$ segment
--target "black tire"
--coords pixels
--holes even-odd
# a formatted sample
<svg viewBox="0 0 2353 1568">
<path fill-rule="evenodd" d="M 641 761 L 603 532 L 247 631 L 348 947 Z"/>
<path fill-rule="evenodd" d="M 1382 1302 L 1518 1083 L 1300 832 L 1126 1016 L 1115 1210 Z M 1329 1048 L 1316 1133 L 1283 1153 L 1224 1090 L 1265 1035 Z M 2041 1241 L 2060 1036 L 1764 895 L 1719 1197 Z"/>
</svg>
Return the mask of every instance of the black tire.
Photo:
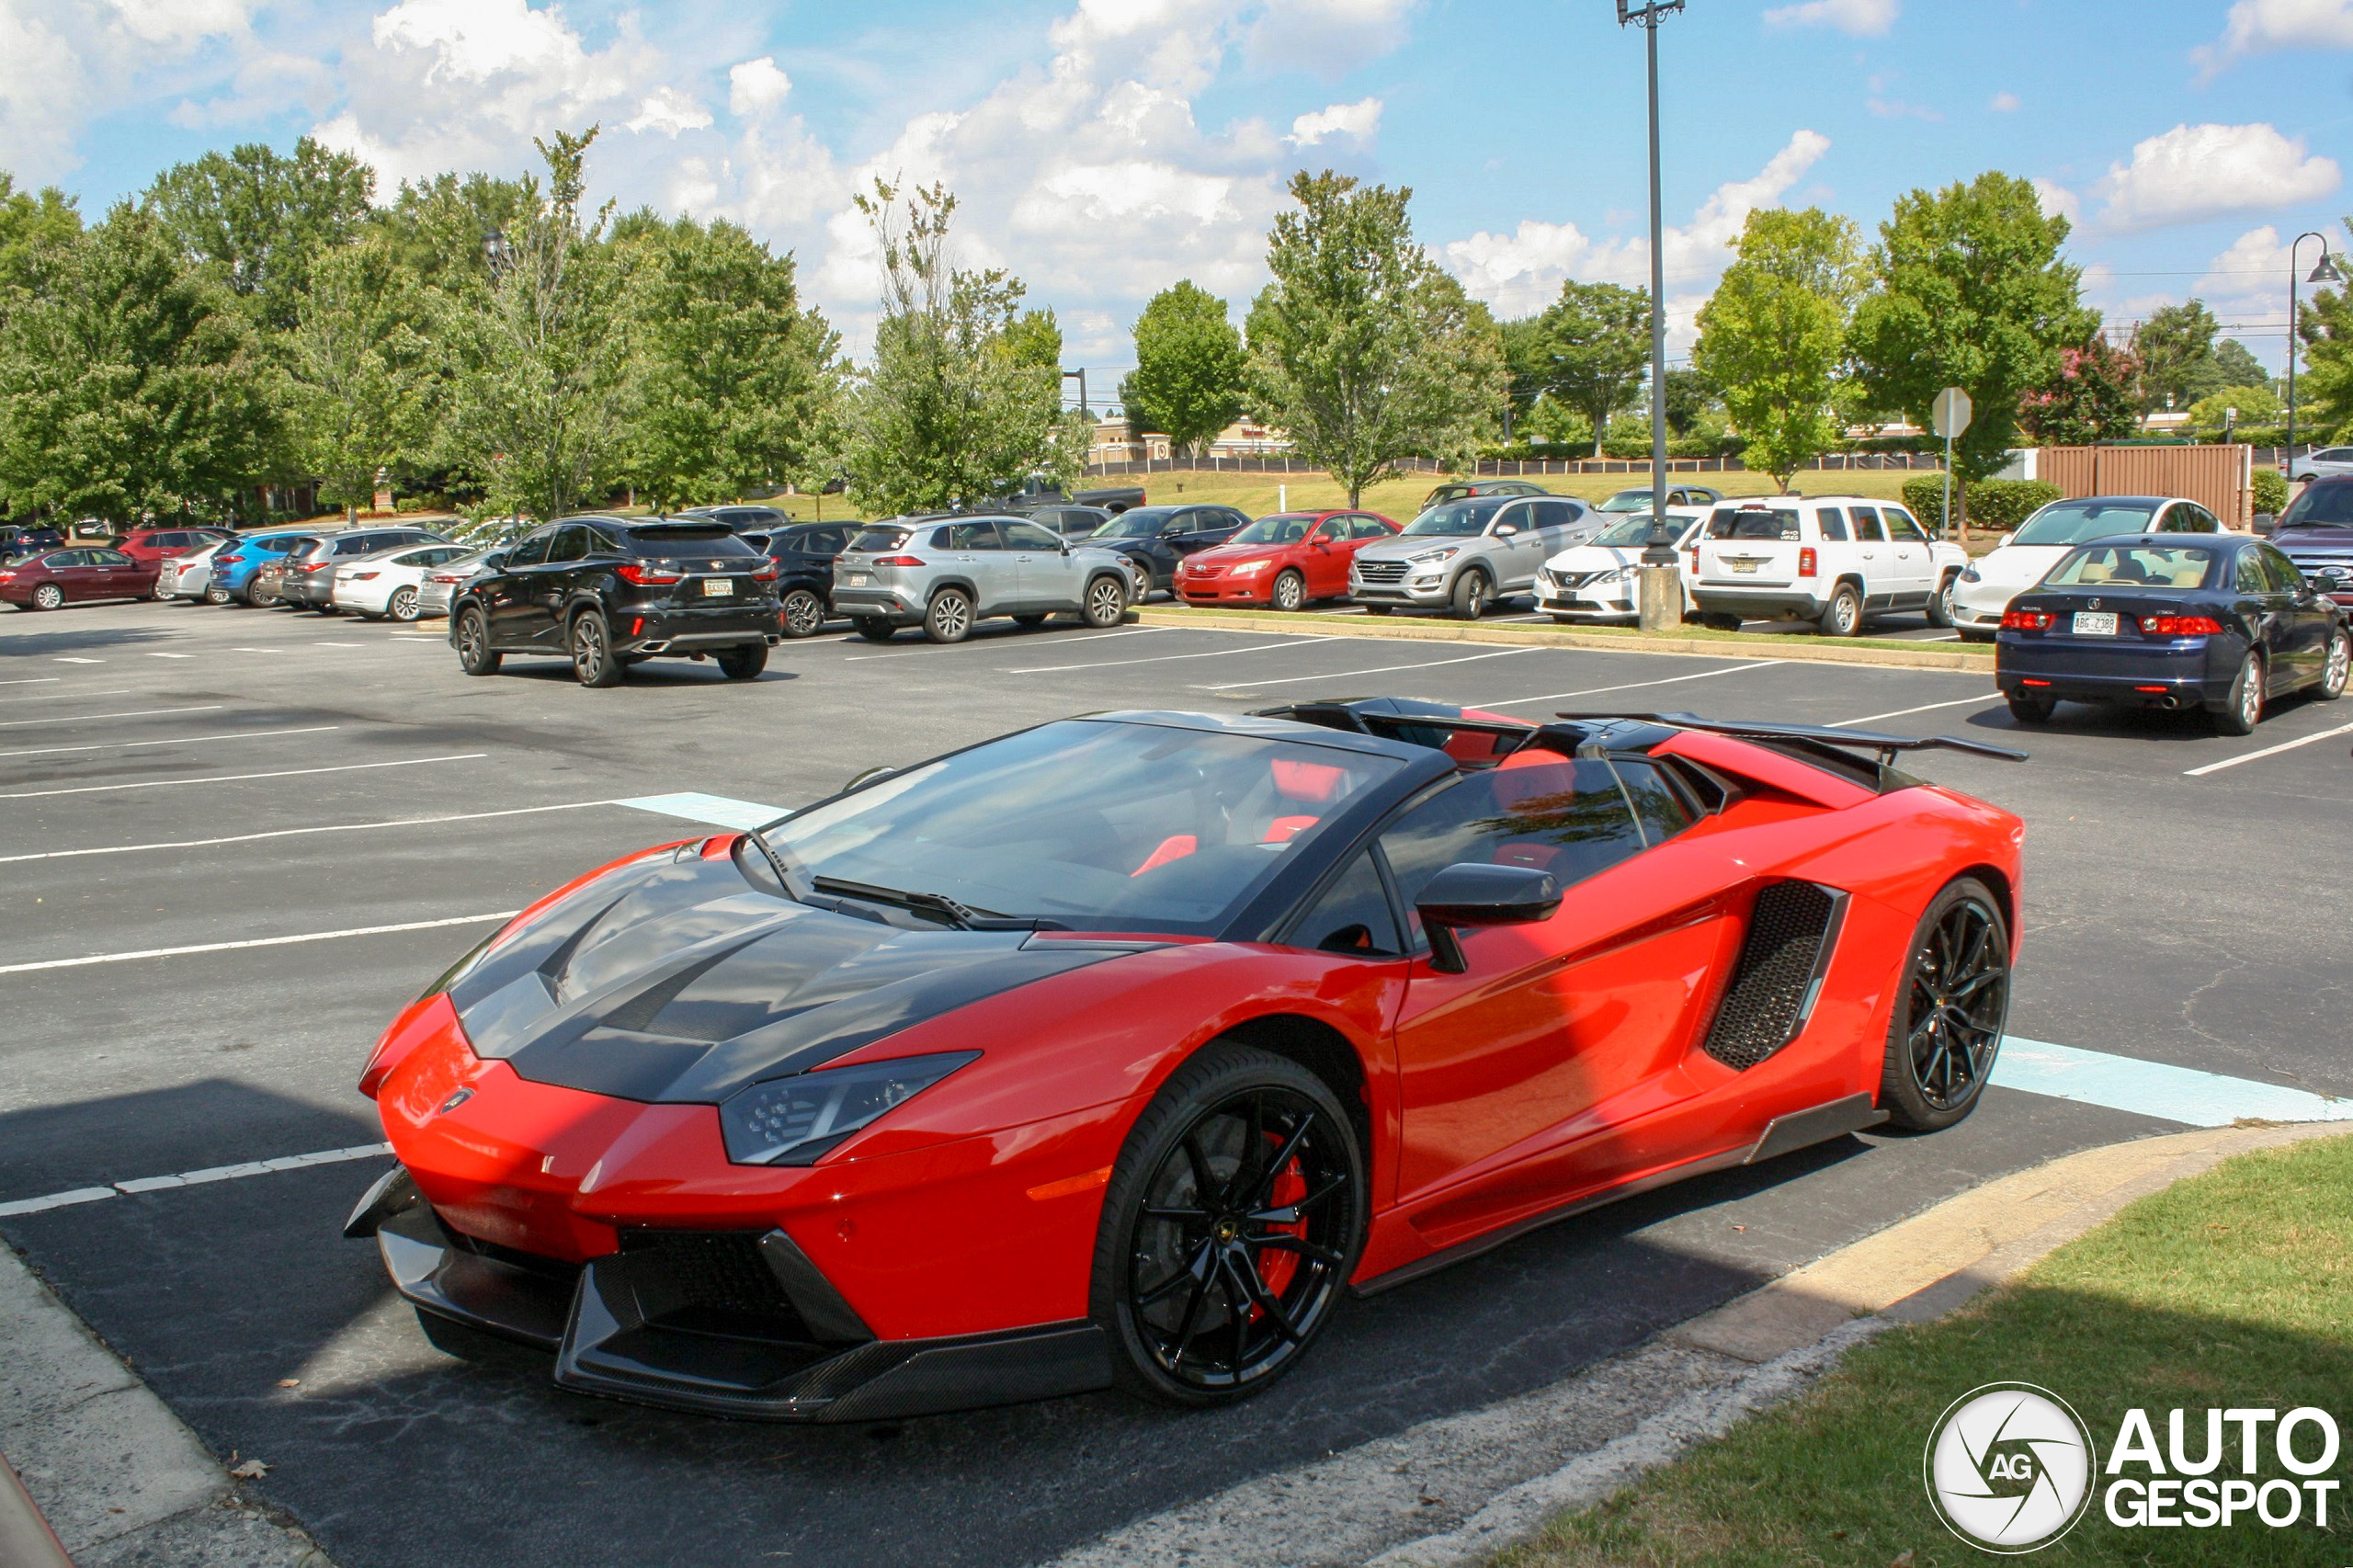
<svg viewBox="0 0 2353 1568">
<path fill-rule="evenodd" d="M 229 590 L 217 585 L 209 583 L 202 595 L 202 602 L 210 606 L 220 607 L 228 605 L 233 602 L 233 597 Z"/>
<path fill-rule="evenodd" d="M 1973 1111 L 1998 1055 L 2010 995 L 2009 937 L 2001 901 L 1984 883 L 1965 876 L 1948 884 L 1924 912 L 1897 978 L 1879 1101 L 1896 1131 L 1932 1132 L 1958 1124 Z"/>
<path fill-rule="evenodd" d="M 821 630 L 826 616 L 827 607 L 823 597 L 808 588 L 797 587 L 787 591 L 779 604 L 783 636 L 797 640 L 812 636 Z"/>
<path fill-rule="evenodd" d="M 1270 593 L 1270 607 L 1283 612 L 1296 612 L 1302 608 L 1306 601 L 1304 576 L 1294 569 L 1286 569 L 1278 574 Z"/>
<path fill-rule="evenodd" d="M 2020 723 L 2038 725 L 2050 722 L 2055 708 L 2055 700 L 2048 698 L 2029 696 L 2022 693 L 2010 693 L 2006 699 L 2014 719 Z"/>
<path fill-rule="evenodd" d="M 628 665 L 612 653 L 609 628 L 601 611 L 590 609 L 574 616 L 567 637 L 576 679 L 583 687 L 603 689 L 622 684 Z"/>
<path fill-rule="evenodd" d="M 867 641 L 877 642 L 887 642 L 894 637 L 896 629 L 887 620 L 877 617 L 854 618 L 853 628 L 857 634 Z"/>
<path fill-rule="evenodd" d="M 498 674 L 504 656 L 491 647 L 485 614 L 479 607 L 468 606 L 459 611 L 453 633 L 462 672 L 472 676 L 486 676 Z"/>
<path fill-rule="evenodd" d="M 404 586 L 394 590 L 387 602 L 385 615 L 396 622 L 409 623 L 417 620 L 419 609 L 419 597 L 416 588 Z"/>
<path fill-rule="evenodd" d="M 1482 617 L 1493 597 L 1493 585 L 1483 568 L 1472 567 L 1462 572 L 1455 581 L 1450 597 L 1450 610 L 1455 619 L 1474 621 Z"/>
<path fill-rule="evenodd" d="M 975 618 L 973 599 L 962 590 L 951 587 L 939 590 L 933 595 L 927 606 L 923 629 L 926 637 L 935 643 L 950 644 L 960 642 L 969 637 Z"/>
<path fill-rule="evenodd" d="M 769 650 L 764 642 L 728 647 L 716 651 L 713 655 L 714 661 L 726 678 L 737 681 L 755 679 L 763 672 L 767 665 Z"/>
<path fill-rule="evenodd" d="M 55 610 L 63 607 L 64 598 L 62 587 L 54 583 L 44 583 L 36 585 L 30 597 L 29 608 L 44 611 Z"/>
<path fill-rule="evenodd" d="M 1721 631 L 1738 632 L 1744 623 L 1743 618 L 1736 614 L 1729 613 L 1704 614 L 1699 618 L 1702 624 L 1708 629 Z"/>
<path fill-rule="evenodd" d="M 1375 604 L 1368 603 L 1363 607 L 1369 615 L 1384 617 L 1392 614 L 1394 607 L 1387 604 Z"/>
<path fill-rule="evenodd" d="M 1990 643 L 1995 641 L 1995 634 L 1990 631 L 1971 628 L 1961 628 L 1958 634 L 1962 642 L 1972 643 Z"/>
<path fill-rule="evenodd" d="M 1267 1388 L 1296 1364 L 1331 1320 L 1361 1249 L 1369 1208 L 1365 1163 L 1353 1121 L 1326 1084 L 1295 1062 L 1233 1041 L 1211 1044 L 1175 1073 L 1131 1128 L 1106 1192 L 1094 1262 L 1089 1310 L 1110 1341 L 1116 1375 L 1123 1387 L 1162 1402 L 1197 1407 L 1230 1403 Z"/>
<path fill-rule="evenodd" d="M 1115 576 L 1106 574 L 1094 579 L 1088 585 L 1081 615 L 1082 621 L 1088 627 L 1100 630 L 1118 625 L 1124 619 L 1129 607 L 1129 592 L 1127 585 Z"/>
<path fill-rule="evenodd" d="M 283 602 L 275 592 L 265 593 L 257 578 L 248 584 L 244 601 L 249 608 L 267 608 L 275 607 Z"/>
<path fill-rule="evenodd" d="M 2210 710 L 2211 724 L 2219 734 L 2243 737 L 2253 733 L 2264 715 L 2266 704 L 2266 673 L 2261 656 L 2251 650 L 2245 656 L 2221 707 Z"/>
<path fill-rule="evenodd" d="M 2341 698 L 2346 690 L 2349 675 L 2353 675 L 2353 631 L 2340 626 L 2332 630 L 2328 652 L 2322 676 L 2313 688 L 2313 694 L 2318 700 L 2334 701 Z"/>
<path fill-rule="evenodd" d="M 1948 572 L 1942 578 L 1938 588 L 1929 600 L 1926 612 L 1930 625 L 1941 629 L 1949 629 L 1955 625 L 1952 600 L 1959 581 L 1957 573 Z"/>
<path fill-rule="evenodd" d="M 338 613 L 338 608 L 331 602 L 318 604 L 312 607 L 319 614 L 323 616 L 333 616 Z"/>
<path fill-rule="evenodd" d="M 1861 631 L 1864 616 L 1863 598 L 1853 584 L 1841 582 L 1834 590 L 1833 596 L 1822 612 L 1817 624 L 1823 636 L 1854 637 Z"/>
</svg>

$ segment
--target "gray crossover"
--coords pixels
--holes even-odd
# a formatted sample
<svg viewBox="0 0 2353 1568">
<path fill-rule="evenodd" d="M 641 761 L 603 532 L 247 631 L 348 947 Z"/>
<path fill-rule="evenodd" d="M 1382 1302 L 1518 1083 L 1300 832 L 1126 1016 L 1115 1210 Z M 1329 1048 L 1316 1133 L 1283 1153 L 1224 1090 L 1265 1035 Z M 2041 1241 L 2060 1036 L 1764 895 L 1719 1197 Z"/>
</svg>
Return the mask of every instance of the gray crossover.
<svg viewBox="0 0 2353 1568">
<path fill-rule="evenodd" d="M 1397 537 L 1365 546 L 1353 560 L 1349 580 L 1350 597 L 1377 615 L 1400 608 L 1446 610 L 1473 619 L 1498 597 L 1532 593 L 1538 574 L 1551 556 L 1591 538 L 1611 520 L 1580 501 L 1564 497 L 1483 496 L 1439 503 L 1424 511 Z"/>
<path fill-rule="evenodd" d="M 898 519 L 866 526 L 834 562 L 833 608 L 872 641 L 888 639 L 897 628 L 920 625 L 935 642 L 961 642 L 980 619 L 1007 615 L 1026 624 L 1039 624 L 1054 613 L 1076 614 L 1088 626 L 1106 627 L 1120 622 L 1131 601 L 1141 597 L 1136 567 L 1118 552 L 1068 540 L 1035 522 L 1013 517 L 961 517 L 946 518 Z"/>
</svg>

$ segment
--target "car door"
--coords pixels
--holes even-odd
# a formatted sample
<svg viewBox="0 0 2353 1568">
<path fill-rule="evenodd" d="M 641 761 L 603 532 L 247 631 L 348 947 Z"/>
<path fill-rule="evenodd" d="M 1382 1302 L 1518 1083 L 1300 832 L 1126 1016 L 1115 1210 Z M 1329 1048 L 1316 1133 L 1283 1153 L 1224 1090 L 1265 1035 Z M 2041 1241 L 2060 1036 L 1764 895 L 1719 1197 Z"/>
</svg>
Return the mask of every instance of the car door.
<svg viewBox="0 0 2353 1568">
<path fill-rule="evenodd" d="M 1404 1124 L 1395 1199 L 1404 1205 L 1443 1199 L 1449 1221 L 1469 1231 L 1555 1199 L 1509 1174 L 1525 1161 L 1688 1096 L 1677 1072 L 1723 937 L 1714 902 L 1740 873 L 1727 859 L 1702 852 L 1682 855 L 1669 876 L 1630 863 L 1688 824 L 1648 762 L 1528 753 L 1499 767 L 1465 775 L 1408 810 L 1378 838 L 1406 916 L 1406 940 L 1415 952 L 1394 1034 Z M 1433 970 L 1413 903 L 1421 888 L 1445 866 L 1468 862 L 1547 869 L 1565 893 L 1559 912 L 1545 923 L 1459 933 L 1466 965 L 1461 974 Z M 1642 800 L 1648 824 L 1629 806 Z"/>
<path fill-rule="evenodd" d="M 2317 681 L 2323 674 L 2336 619 L 2330 601 L 2319 595 L 2290 559 L 2270 544 L 2249 546 L 2249 553 L 2257 556 L 2279 597 L 2280 623 L 2279 643 L 2292 683 L 2302 685 Z"/>
<path fill-rule="evenodd" d="M 1500 597 L 1527 591 L 1533 585 L 1536 574 L 1547 557 L 1536 509 L 1540 503 L 1521 499 L 1498 510 L 1489 521 L 1485 530 L 1488 541 L 1487 557 L 1495 574 L 1495 593 Z"/>
<path fill-rule="evenodd" d="M 1884 554 L 1887 602 L 1892 608 L 1917 608 L 1926 605 L 1935 586 L 1935 563 L 1929 540 L 1915 521 L 1901 508 L 1889 505 L 1880 509 L 1888 540 Z"/>
<path fill-rule="evenodd" d="M 998 525 L 1018 580 L 1018 599 L 1024 614 L 1075 611 L 1082 606 L 1084 567 L 1052 531 L 1032 521 L 1005 521 Z"/>
<path fill-rule="evenodd" d="M 55 583 L 66 602 L 80 602 L 97 597 L 93 590 L 97 576 L 96 568 L 88 563 L 88 551 L 54 551 L 40 558 L 40 564 L 51 581 Z"/>
<path fill-rule="evenodd" d="M 535 574 L 543 570 L 557 528 L 548 525 L 530 533 L 506 550 L 503 566 L 480 585 L 479 595 L 487 613 L 494 646 L 514 648 L 530 645 L 532 619 L 537 611 L 532 597 L 540 585 Z"/>
<path fill-rule="evenodd" d="M 145 592 L 146 568 L 123 551 L 108 548 L 92 549 L 88 553 L 97 571 L 96 597 L 133 597 Z"/>
<path fill-rule="evenodd" d="M 947 545 L 946 560 L 952 563 L 955 573 L 970 583 L 975 600 L 975 615 L 983 616 L 1014 613 L 1018 601 L 1019 583 L 1011 552 L 1006 550 L 995 521 L 982 520 L 950 525 L 939 530 L 938 536 Z"/>
</svg>

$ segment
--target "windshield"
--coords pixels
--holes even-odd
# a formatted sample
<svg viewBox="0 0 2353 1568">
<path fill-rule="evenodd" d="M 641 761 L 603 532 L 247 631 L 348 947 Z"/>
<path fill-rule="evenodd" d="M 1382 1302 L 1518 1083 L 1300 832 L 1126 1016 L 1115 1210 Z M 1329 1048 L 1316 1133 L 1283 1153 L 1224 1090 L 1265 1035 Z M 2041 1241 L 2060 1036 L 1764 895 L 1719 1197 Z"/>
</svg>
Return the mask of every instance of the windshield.
<svg viewBox="0 0 2353 1568">
<path fill-rule="evenodd" d="M 1598 504 L 1597 510 L 1612 513 L 1624 513 L 1649 510 L 1652 505 L 1652 492 L 1647 489 L 1631 489 L 1619 492 Z"/>
<path fill-rule="evenodd" d="M 2206 585 L 2217 557 L 2212 550 L 2160 545 L 2133 545 L 2083 549 L 2063 560 L 2043 581 L 2043 587 L 2083 587 L 2194 589 Z"/>
<path fill-rule="evenodd" d="M 1234 534 L 1228 542 L 1238 545 L 1270 545 L 1297 543 L 1302 541 L 1317 519 L 1318 514 L 1275 514 L 1258 519 Z"/>
<path fill-rule="evenodd" d="M 799 814 L 768 832 L 767 838 L 803 875 L 946 896 L 977 911 L 1091 929 L 1212 934 L 1335 814 L 1402 766 L 1394 760 L 1314 744 L 1128 722 L 1063 721 L 959 753 Z"/>
<path fill-rule="evenodd" d="M 2161 503 L 2151 501 L 2124 501 L 2097 499 L 2056 502 L 2039 512 L 2018 529 L 2011 542 L 2018 545 L 2070 546 L 2106 537 L 2145 532 Z"/>
<path fill-rule="evenodd" d="M 2279 528 L 2285 529 L 2305 527 L 2353 528 L 2353 483 L 2317 483 L 2307 486 L 2279 518 Z"/>
<path fill-rule="evenodd" d="M 1114 516 L 1095 529 L 1091 538 L 1148 539 L 1154 535 L 1161 524 L 1176 510 L 1172 507 L 1137 507 Z"/>
<path fill-rule="evenodd" d="M 638 553 L 654 557 L 687 555 L 751 556 L 757 553 L 722 523 L 664 523 L 636 527 L 628 530 L 628 540 Z"/>
<path fill-rule="evenodd" d="M 1647 546 L 1653 524 L 1653 517 L 1646 511 L 1640 515 L 1613 523 L 1589 541 L 1593 545 L 1616 548 L 1638 548 Z M 1679 538 L 1687 534 L 1694 525 L 1689 519 L 1669 516 L 1667 524 L 1670 536 Z"/>
<path fill-rule="evenodd" d="M 1424 512 L 1402 531 L 1410 536 L 1472 537 L 1482 533 L 1487 521 L 1505 502 L 1498 498 L 1477 498 L 1441 504 Z"/>
</svg>

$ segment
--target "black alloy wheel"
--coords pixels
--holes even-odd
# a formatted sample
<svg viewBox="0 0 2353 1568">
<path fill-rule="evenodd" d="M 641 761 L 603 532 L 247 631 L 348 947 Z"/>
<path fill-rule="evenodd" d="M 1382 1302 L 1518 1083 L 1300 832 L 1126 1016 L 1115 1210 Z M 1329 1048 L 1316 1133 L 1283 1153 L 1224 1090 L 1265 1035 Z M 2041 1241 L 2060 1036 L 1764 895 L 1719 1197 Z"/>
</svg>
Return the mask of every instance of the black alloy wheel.
<svg viewBox="0 0 2353 1568">
<path fill-rule="evenodd" d="M 265 588 L 257 576 L 249 584 L 246 595 L 246 602 L 249 608 L 267 608 L 278 605 L 281 601 L 278 592 Z"/>
<path fill-rule="evenodd" d="M 53 610 L 62 607 L 64 602 L 64 597 L 62 588 L 54 583 L 39 584 L 34 589 L 30 598 L 31 608 L 40 610 Z"/>
<path fill-rule="evenodd" d="M 1286 569 L 1278 575 L 1273 585 L 1271 597 L 1272 608 L 1284 612 L 1294 612 L 1302 608 L 1306 598 L 1304 579 L 1297 570 Z"/>
<path fill-rule="evenodd" d="M 601 612 L 591 609 L 575 616 L 570 632 L 570 648 L 576 679 L 583 687 L 607 688 L 620 685 L 628 666 L 612 653 L 608 629 Z"/>
<path fill-rule="evenodd" d="M 2210 713 L 2213 729 L 2220 734 L 2233 736 L 2251 735 L 2264 716 L 2268 671 L 2260 654 L 2251 651 L 2245 656 L 2222 706 Z"/>
<path fill-rule="evenodd" d="M 825 619 L 826 606 L 822 597 L 804 586 L 789 590 L 785 595 L 780 607 L 783 635 L 795 640 L 809 638 L 820 631 Z"/>
<path fill-rule="evenodd" d="M 1963 877 L 1942 890 L 1923 916 L 1907 956 L 1891 1023 L 1880 1101 L 1895 1129 L 1927 1132 L 1952 1126 L 1967 1117 L 1979 1101 L 2001 1045 L 2010 995 L 2010 944 L 2000 901 L 1983 882 Z"/>
<path fill-rule="evenodd" d="M 762 673 L 767 662 L 768 649 L 764 642 L 728 647 L 715 652 L 714 661 L 726 678 L 739 681 L 755 679 Z"/>
<path fill-rule="evenodd" d="M 1131 1133 L 1107 1194 L 1096 1258 L 1095 1316 L 1112 1334 L 1121 1381 L 1163 1401 L 1197 1406 L 1232 1402 L 1267 1385 L 1293 1366 L 1331 1319 L 1361 1245 L 1367 1210 L 1365 1169 L 1353 1125 L 1326 1084 L 1296 1062 L 1253 1047 L 1213 1044 L 1175 1074 Z"/>
<path fill-rule="evenodd" d="M 468 606 L 459 610 L 455 631 L 455 641 L 462 671 L 469 676 L 483 676 L 495 675 L 501 667 L 503 655 L 491 648 L 485 614 L 479 607 Z"/>
<path fill-rule="evenodd" d="M 1097 629 L 1106 629 L 1120 624 L 1125 616 L 1129 601 L 1128 588 L 1114 576 L 1106 575 L 1096 579 L 1088 585 L 1082 618 L 1087 626 Z"/>
</svg>

